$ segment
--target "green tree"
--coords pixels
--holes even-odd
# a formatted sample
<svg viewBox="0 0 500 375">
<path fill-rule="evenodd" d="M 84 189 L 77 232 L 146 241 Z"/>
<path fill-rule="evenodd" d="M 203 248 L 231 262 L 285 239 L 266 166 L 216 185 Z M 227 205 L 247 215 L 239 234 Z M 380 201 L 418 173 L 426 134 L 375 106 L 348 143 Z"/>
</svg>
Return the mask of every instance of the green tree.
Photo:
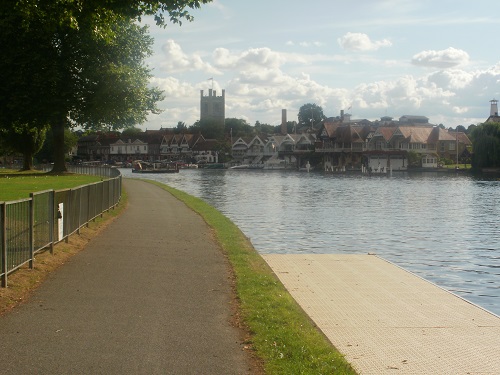
<svg viewBox="0 0 500 375">
<path fill-rule="evenodd" d="M 185 123 L 181 121 L 179 121 L 174 131 L 177 134 L 181 134 L 186 132 L 188 128 L 187 127 Z"/>
<path fill-rule="evenodd" d="M 474 153 L 473 154 L 472 164 L 474 168 L 483 168 L 500 167 L 500 123 L 486 123 L 477 125 L 472 131 L 472 140 Z"/>
<path fill-rule="evenodd" d="M 197 8 L 209 0 L 195 1 L 190 0 L 170 1 L 131 1 L 105 0 L 101 1 L 55 0 L 4 0 L 0 6 L 0 40 L 5 52 L 0 60 L 0 71 L 2 84 L 0 90 L 0 126 L 9 127 L 16 123 L 27 123 L 39 127 L 46 123 L 51 124 L 54 144 L 54 171 L 64 171 L 64 129 L 77 125 L 87 128 L 97 129 L 103 127 L 118 129 L 140 123 L 145 120 L 148 113 L 159 113 L 156 104 L 163 97 L 158 89 L 149 87 L 150 70 L 142 63 L 151 52 L 152 39 L 147 35 L 147 29 L 134 22 L 143 15 L 154 15 L 157 25 L 167 25 L 163 14 L 168 13 L 171 23 L 180 23 L 182 19 L 192 20 L 186 8 Z"/>
<path fill-rule="evenodd" d="M 133 138 L 143 133 L 142 129 L 133 126 L 127 128 L 122 131 L 122 136 L 127 137 Z"/>
<path fill-rule="evenodd" d="M 0 129 L 0 139 L 2 139 L 2 143 L 8 146 L 12 151 L 20 153 L 23 155 L 23 163 L 22 170 L 28 171 L 33 169 L 33 160 L 34 156 L 42 147 L 46 137 L 46 133 L 49 127 L 45 126 L 39 127 L 26 124 L 17 124 L 8 128 Z"/>
<path fill-rule="evenodd" d="M 478 126 L 474 124 L 472 124 L 468 126 L 467 130 L 467 134 L 470 136 L 472 136 L 473 130 Z"/>
<path fill-rule="evenodd" d="M 225 134 L 232 134 L 233 137 L 248 136 L 254 134 L 254 128 L 248 124 L 246 120 L 242 119 L 232 118 L 226 118 L 225 121 Z"/>
<path fill-rule="evenodd" d="M 408 159 L 408 166 L 411 167 L 421 167 L 422 165 L 422 159 L 420 154 L 413 150 L 409 150 L 407 155 Z"/>
<path fill-rule="evenodd" d="M 299 110 L 298 117 L 298 122 L 300 127 L 317 128 L 317 125 L 326 118 L 323 113 L 322 107 L 315 104 L 308 103 L 301 106 Z"/>
<path fill-rule="evenodd" d="M 45 163 L 53 162 L 54 153 L 54 149 L 53 138 L 51 135 L 51 129 L 49 129 L 46 137 L 42 147 L 39 152 L 35 155 L 36 159 L 40 162 Z M 79 131 L 74 132 L 69 129 L 64 129 L 64 146 L 63 148 L 65 156 L 77 145 L 78 139 L 81 135 Z"/>
</svg>

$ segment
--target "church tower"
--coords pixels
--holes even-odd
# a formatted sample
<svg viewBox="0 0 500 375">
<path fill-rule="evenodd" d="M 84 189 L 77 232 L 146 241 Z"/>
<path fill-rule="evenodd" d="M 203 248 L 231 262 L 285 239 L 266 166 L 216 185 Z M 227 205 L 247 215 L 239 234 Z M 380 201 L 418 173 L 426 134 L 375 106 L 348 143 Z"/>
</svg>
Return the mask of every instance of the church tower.
<svg viewBox="0 0 500 375">
<path fill-rule="evenodd" d="M 200 121 L 207 120 L 213 120 L 220 124 L 224 125 L 225 121 L 225 91 L 223 88 L 221 96 L 217 96 L 215 90 L 209 88 L 208 93 L 208 97 L 203 95 L 204 90 L 201 90 L 200 101 Z"/>
<path fill-rule="evenodd" d="M 498 104 L 497 106 L 498 100 L 494 99 L 492 100 L 490 100 L 491 106 L 490 112 L 490 116 L 498 116 Z"/>
</svg>

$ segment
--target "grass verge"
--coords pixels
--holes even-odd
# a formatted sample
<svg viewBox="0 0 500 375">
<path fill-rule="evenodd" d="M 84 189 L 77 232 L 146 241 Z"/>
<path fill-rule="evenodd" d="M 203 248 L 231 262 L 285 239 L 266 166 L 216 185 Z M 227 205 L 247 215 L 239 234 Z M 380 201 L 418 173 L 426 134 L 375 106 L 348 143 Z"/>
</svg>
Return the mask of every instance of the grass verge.
<svg viewBox="0 0 500 375">
<path fill-rule="evenodd" d="M 200 215 L 214 231 L 217 239 L 232 265 L 236 278 L 236 292 L 240 302 L 241 318 L 251 334 L 251 343 L 258 357 L 263 360 L 266 374 L 357 374 L 343 357 L 317 328 L 291 296 L 267 264 L 236 225 L 217 210 L 200 199 L 155 181 L 143 180 L 159 186 L 170 193 Z"/>
<path fill-rule="evenodd" d="M 25 174 L 20 172 L 12 174 L 0 173 L 0 201 L 8 201 L 20 199 L 29 198 L 29 194 L 32 192 L 42 191 L 52 189 L 57 190 L 71 188 L 96 182 L 102 180 L 102 177 L 89 175 L 67 174 L 60 176 L 43 173 L 37 173 Z"/>
</svg>

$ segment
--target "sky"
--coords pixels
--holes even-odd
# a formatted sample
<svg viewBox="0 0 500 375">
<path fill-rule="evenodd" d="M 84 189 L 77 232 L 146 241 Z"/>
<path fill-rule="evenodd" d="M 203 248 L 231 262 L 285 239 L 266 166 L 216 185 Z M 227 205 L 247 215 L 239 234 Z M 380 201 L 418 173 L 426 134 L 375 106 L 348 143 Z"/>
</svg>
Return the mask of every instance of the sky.
<svg viewBox="0 0 500 375">
<path fill-rule="evenodd" d="M 338 116 L 341 110 L 351 114 L 353 119 L 377 120 L 384 116 L 398 118 L 404 115 L 427 116 L 431 124 L 444 124 L 447 128 L 484 122 L 490 114 L 490 99 L 500 99 L 500 6 L 496 0 L 308 0 L 216 0 L 190 12 L 195 21 L 159 28 L 149 18 L 142 21 L 150 25 L 150 33 L 154 40 L 154 53 L 146 62 L 153 72 L 151 83 L 164 91 L 165 98 L 158 106 L 164 111 L 159 115 L 150 115 L 141 128 L 152 129 L 177 127 L 179 120 L 189 126 L 200 118 L 200 89 L 206 96 L 212 87 L 219 96 L 225 90 L 227 118 L 245 119 L 252 127 L 257 122 L 273 125 L 280 125 L 282 109 L 287 109 L 287 121 L 296 121 L 300 106 L 310 103 L 320 105 L 326 117 Z"/>
</svg>

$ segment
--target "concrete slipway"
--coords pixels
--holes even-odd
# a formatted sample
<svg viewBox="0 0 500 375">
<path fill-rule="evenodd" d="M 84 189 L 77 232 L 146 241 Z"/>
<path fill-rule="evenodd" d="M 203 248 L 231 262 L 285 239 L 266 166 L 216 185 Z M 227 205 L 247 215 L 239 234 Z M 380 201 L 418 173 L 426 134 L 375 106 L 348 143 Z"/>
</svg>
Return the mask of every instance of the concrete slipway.
<svg viewBox="0 0 500 375">
<path fill-rule="evenodd" d="M 289 254 L 264 254 L 264 258 L 295 299 L 333 344 L 346 358 L 360 374 L 500 374 L 500 317 L 482 309 L 439 287 L 376 256 L 371 255 Z"/>
</svg>

